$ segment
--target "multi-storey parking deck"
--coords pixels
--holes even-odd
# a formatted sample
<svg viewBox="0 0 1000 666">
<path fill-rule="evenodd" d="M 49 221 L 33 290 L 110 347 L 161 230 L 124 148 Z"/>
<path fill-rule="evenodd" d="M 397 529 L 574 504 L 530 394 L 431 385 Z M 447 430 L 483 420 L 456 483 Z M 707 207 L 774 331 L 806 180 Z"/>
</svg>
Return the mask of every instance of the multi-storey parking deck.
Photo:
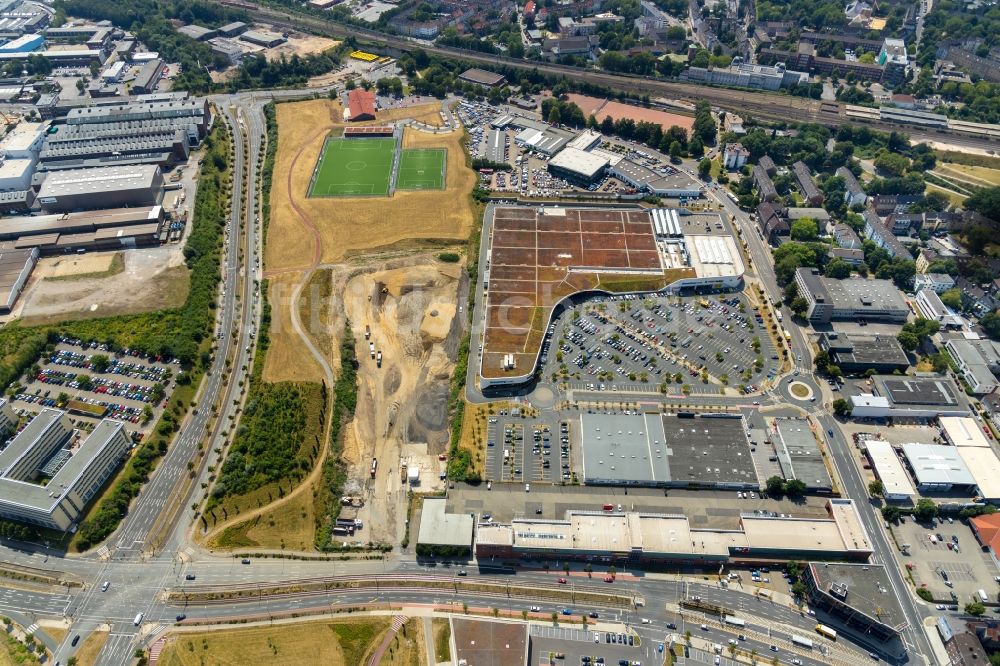
<svg viewBox="0 0 1000 666">
<path fill-rule="evenodd" d="M 554 306 L 568 296 L 585 291 L 633 292 L 659 289 L 679 278 L 693 275 L 691 268 L 664 270 L 649 214 L 641 209 L 534 208 L 510 206 L 494 208 L 489 257 L 483 276 L 487 293 L 485 330 L 481 372 L 482 386 L 525 382 L 532 374 Z"/>
</svg>

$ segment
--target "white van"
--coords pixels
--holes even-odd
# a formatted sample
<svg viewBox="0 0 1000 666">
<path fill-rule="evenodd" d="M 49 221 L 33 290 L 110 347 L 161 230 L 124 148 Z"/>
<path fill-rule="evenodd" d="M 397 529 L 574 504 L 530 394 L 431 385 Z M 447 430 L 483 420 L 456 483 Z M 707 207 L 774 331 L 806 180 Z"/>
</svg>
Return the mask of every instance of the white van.
<svg viewBox="0 0 1000 666">
<path fill-rule="evenodd" d="M 140 612 L 135 617 L 133 621 L 134 626 L 139 626 L 141 623 L 144 617 L 144 613 Z"/>
</svg>

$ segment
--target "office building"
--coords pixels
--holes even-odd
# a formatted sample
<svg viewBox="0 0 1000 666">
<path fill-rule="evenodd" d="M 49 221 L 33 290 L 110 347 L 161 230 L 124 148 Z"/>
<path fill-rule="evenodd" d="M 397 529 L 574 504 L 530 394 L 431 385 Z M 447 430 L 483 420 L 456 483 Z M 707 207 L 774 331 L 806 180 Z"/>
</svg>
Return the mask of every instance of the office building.
<svg viewBox="0 0 1000 666">
<path fill-rule="evenodd" d="M 726 68 L 714 68 L 690 67 L 679 75 L 681 80 L 692 81 L 713 85 L 739 87 L 766 90 L 777 90 L 795 85 L 800 85 L 808 82 L 808 73 L 785 69 L 784 63 L 778 63 L 774 66 L 739 63 Z"/>
<path fill-rule="evenodd" d="M 113 166 L 88 169 L 70 169 L 48 173 L 38 192 L 38 200 L 44 212 L 51 213 L 69 212 L 79 210 L 117 208 L 132 206 L 156 206 L 162 200 L 164 185 L 162 173 L 158 165 Z"/>
<path fill-rule="evenodd" d="M 906 618 L 890 578 L 883 565 L 824 562 L 810 562 L 803 570 L 803 579 L 807 587 L 810 607 L 823 615 L 824 622 L 829 617 L 833 627 L 861 635 L 865 642 L 900 656 L 905 656 L 905 649 L 900 640 L 900 634 L 907 626 Z"/>
<path fill-rule="evenodd" d="M 942 328 L 961 328 L 963 324 L 962 318 L 956 314 L 949 308 L 943 304 L 937 292 L 931 289 L 925 288 L 917 292 L 916 304 L 920 314 L 925 318 L 939 322 Z"/>
<path fill-rule="evenodd" d="M 852 415 L 857 418 L 902 418 L 908 421 L 919 420 L 932 420 L 944 416 L 966 416 L 970 413 L 968 405 L 964 399 L 964 395 L 951 379 L 936 376 L 918 377 L 887 375 L 871 376 L 871 393 L 852 396 L 851 401 L 853 408 Z"/>
<path fill-rule="evenodd" d="M 812 323 L 827 323 L 833 320 L 856 320 L 861 319 L 873 321 L 905 322 L 910 311 L 895 285 L 890 280 L 870 279 L 853 277 L 841 280 L 824 277 L 817 269 L 805 267 L 797 269 L 795 277 L 799 295 L 808 302 L 806 316 Z"/>
<path fill-rule="evenodd" d="M 840 368 L 846 374 L 861 374 L 873 370 L 879 373 L 886 374 L 898 371 L 905 371 L 909 366 L 909 359 L 894 335 L 880 334 L 854 334 L 830 332 L 821 335 L 819 341 L 820 348 L 828 352 L 831 362 Z"/>
<path fill-rule="evenodd" d="M 945 343 L 947 350 L 958 365 L 960 374 L 974 394 L 981 395 L 990 393 L 1000 386 L 997 376 L 1000 375 L 1000 343 L 985 339 L 972 340 L 964 339 L 952 339 Z"/>
<path fill-rule="evenodd" d="M 0 517 L 58 530 L 69 530 L 83 513 L 88 503 L 127 456 L 131 443 L 122 423 L 110 420 L 101 421 L 80 444 L 81 436 L 74 432 L 71 422 L 63 411 L 43 408 L 0 454 Z"/>
</svg>

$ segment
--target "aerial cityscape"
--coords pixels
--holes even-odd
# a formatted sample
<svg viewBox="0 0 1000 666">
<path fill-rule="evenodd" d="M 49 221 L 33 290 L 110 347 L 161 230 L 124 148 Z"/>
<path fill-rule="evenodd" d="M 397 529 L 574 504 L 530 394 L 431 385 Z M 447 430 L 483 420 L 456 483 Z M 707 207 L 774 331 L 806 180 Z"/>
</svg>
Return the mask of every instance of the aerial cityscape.
<svg viewBox="0 0 1000 666">
<path fill-rule="evenodd" d="M 0 0 L 0 621 L 0 665 L 629 666 L 1000 665 L 1000 22 L 994 3 L 977 0 L 752 0 Z"/>
</svg>

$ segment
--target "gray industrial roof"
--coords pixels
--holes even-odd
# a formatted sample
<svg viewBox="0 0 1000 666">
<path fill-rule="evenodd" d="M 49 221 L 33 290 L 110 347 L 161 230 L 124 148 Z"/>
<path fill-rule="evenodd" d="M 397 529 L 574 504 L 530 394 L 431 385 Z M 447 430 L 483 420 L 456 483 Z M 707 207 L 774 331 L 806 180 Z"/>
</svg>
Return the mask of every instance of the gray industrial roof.
<svg viewBox="0 0 1000 666">
<path fill-rule="evenodd" d="M 872 377 L 879 394 L 888 398 L 892 404 L 903 405 L 942 406 L 953 406 L 959 403 L 952 385 L 948 380 L 938 377 L 899 377 L 890 375 Z"/>
<path fill-rule="evenodd" d="M 835 308 L 841 310 L 857 310 L 868 309 L 873 311 L 894 310 L 909 310 L 899 291 L 890 280 L 853 277 L 841 280 L 825 277 L 814 272 L 815 269 L 799 268 L 797 272 L 803 276 L 805 282 L 817 300 L 821 298 Z"/>
<path fill-rule="evenodd" d="M 471 547 L 473 536 L 473 517 L 467 513 L 456 514 L 452 513 L 446 513 L 446 498 L 425 498 L 422 504 L 418 542 L 420 544 L 443 546 L 458 546 Z"/>
<path fill-rule="evenodd" d="M 103 167 L 91 169 L 69 170 L 51 173 L 45 180 L 38 193 L 38 199 L 53 197 L 133 190 L 152 187 L 161 170 L 155 165 L 132 165 Z"/>
<path fill-rule="evenodd" d="M 809 566 L 818 588 L 827 594 L 831 594 L 831 589 L 834 585 L 841 591 L 846 592 L 846 596 L 842 599 L 839 592 L 835 595 L 841 603 L 845 603 L 866 616 L 870 622 L 883 624 L 897 631 L 901 630 L 907 623 L 906 619 L 884 566 L 876 564 L 853 564 L 822 562 L 810 562 Z"/>
<path fill-rule="evenodd" d="M 608 163 L 607 158 L 575 148 L 566 147 L 549 161 L 549 166 L 560 168 L 588 178 L 595 178 Z"/>
<path fill-rule="evenodd" d="M 775 420 L 779 441 L 782 445 L 779 451 L 779 461 L 786 478 L 792 478 L 802 481 L 812 490 L 832 490 L 832 480 L 826 467 L 821 450 L 808 420 L 799 418 L 785 418 Z"/>
<path fill-rule="evenodd" d="M 752 461 L 742 419 L 705 417 L 683 418 L 655 413 L 629 415 L 596 413 L 581 415 L 581 436 L 585 481 L 592 484 L 651 485 L 709 485 L 756 486 L 758 482 Z"/>
<path fill-rule="evenodd" d="M 889 363 L 893 363 L 905 366 L 909 364 L 909 359 L 894 336 L 884 334 L 880 335 L 852 334 L 838 333 L 836 341 L 831 343 L 845 350 L 834 352 L 835 362 L 840 363 L 846 362 L 861 365 L 873 365 Z"/>
<path fill-rule="evenodd" d="M 911 443 L 902 445 L 903 450 L 913 472 L 918 484 L 966 486 L 975 485 L 975 479 L 964 463 L 957 447 L 930 444 Z"/>
</svg>

